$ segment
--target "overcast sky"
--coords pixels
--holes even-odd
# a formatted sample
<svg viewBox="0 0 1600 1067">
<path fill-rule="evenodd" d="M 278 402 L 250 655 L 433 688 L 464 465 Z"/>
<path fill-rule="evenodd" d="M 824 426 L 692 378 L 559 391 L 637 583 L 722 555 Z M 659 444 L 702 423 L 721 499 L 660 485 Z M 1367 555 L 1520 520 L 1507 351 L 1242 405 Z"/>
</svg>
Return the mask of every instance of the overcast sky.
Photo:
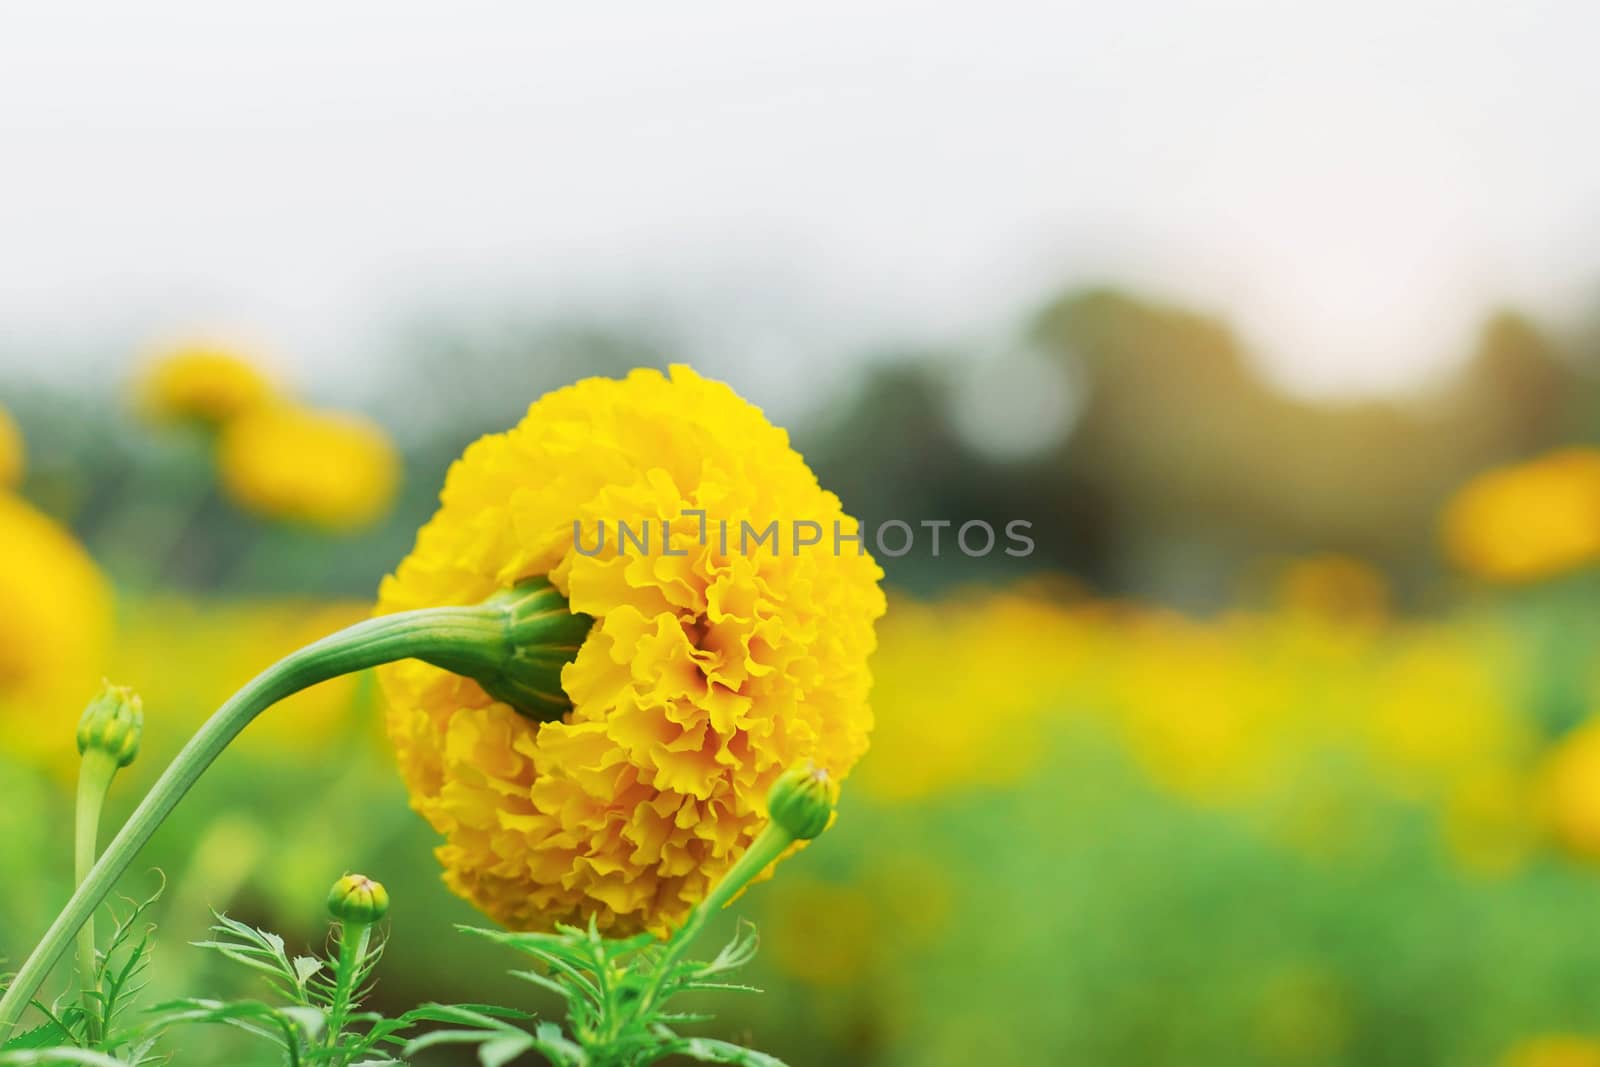
<svg viewBox="0 0 1600 1067">
<path fill-rule="evenodd" d="M 1062 282 L 1112 279 L 1229 314 L 1276 377 L 1302 389 L 1349 393 L 1415 383 L 1455 357 L 1486 307 L 1506 301 L 1570 320 L 1600 293 L 1600 147 L 1592 133 L 1600 89 L 1600 7 L 1590 3 L 1182 3 L 1055 4 L 890 2 L 567 4 L 272 3 L 146 2 L 135 4 L 11 4 L 0 24 L 0 376 L 104 374 L 141 341 L 213 330 L 255 340 L 288 372 L 324 389 L 347 389 L 373 376 L 397 330 L 419 313 L 579 313 L 618 307 L 668 320 L 703 347 L 706 362 L 767 399 L 803 397 L 871 344 L 908 340 L 1003 346 L 1019 315 Z"/>
</svg>

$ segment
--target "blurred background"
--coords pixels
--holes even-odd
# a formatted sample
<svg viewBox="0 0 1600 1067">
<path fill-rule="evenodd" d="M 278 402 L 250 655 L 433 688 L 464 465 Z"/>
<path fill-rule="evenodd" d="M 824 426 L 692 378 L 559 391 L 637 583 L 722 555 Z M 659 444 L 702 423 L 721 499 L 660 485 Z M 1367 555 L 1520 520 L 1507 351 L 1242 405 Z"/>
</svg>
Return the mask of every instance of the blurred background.
<svg viewBox="0 0 1600 1067">
<path fill-rule="evenodd" d="M 1031 521 L 1032 556 L 932 554 L 929 539 L 884 565 L 892 595 L 876 658 L 875 747 L 847 785 L 838 826 L 735 909 L 761 924 L 760 998 L 717 1000 L 714 1028 L 803 1066 L 1001 1063 L 1597 1066 L 1600 1045 L 1600 300 L 1600 151 L 1584 133 L 1600 83 L 1591 48 L 1600 17 L 1584 4 L 1355 3 L 1334 7 L 1136 2 L 1111 8 L 821 3 L 786 12 L 729 4 L 572 10 L 471 3 L 433 12 L 380 4 L 56 6 L 0 15 L 0 721 L 1 955 L 16 961 L 55 912 L 70 879 L 71 726 L 102 675 L 139 689 L 148 708 L 145 752 L 112 796 L 118 818 L 202 717 L 264 664 L 367 613 L 377 582 L 409 548 L 460 448 L 575 378 L 686 361 L 767 409 L 851 512 L 867 520 Z M 193 948 L 209 906 L 320 945 L 322 893 L 347 869 L 382 878 L 396 898 L 379 999 L 545 1002 L 499 973 L 518 964 L 451 931 L 477 917 L 439 886 L 428 828 L 405 808 L 369 678 L 322 685 L 261 720 L 160 833 L 128 894 L 166 883 L 152 997 L 230 982 Z"/>
</svg>

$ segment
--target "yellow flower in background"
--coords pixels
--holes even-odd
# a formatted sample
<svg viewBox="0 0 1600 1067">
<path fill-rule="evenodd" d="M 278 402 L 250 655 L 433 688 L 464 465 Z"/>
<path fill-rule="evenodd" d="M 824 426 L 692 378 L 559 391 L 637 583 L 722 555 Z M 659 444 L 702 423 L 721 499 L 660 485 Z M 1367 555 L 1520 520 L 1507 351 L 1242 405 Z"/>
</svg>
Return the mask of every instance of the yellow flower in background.
<svg viewBox="0 0 1600 1067">
<path fill-rule="evenodd" d="M 638 370 L 624 380 L 590 379 L 540 398 L 515 429 L 473 443 L 448 475 L 439 512 L 419 533 L 416 548 L 381 588 L 378 612 L 476 602 L 525 578 L 544 575 L 594 625 L 561 680 L 572 707 L 562 720 L 538 723 L 491 699 L 473 682 L 414 660 L 381 668 L 388 727 L 413 804 L 447 840 L 438 852 L 448 886 L 503 923 L 524 928 L 593 917 L 607 930 L 661 929 L 677 923 L 743 853 L 763 824 L 766 790 L 784 769 L 811 761 L 841 780 L 865 751 L 871 723 L 867 661 L 884 604 L 876 562 L 850 544 L 835 552 L 833 527 L 850 536 L 858 527 L 763 414 L 728 388 L 679 365 L 670 375 Z M 816 521 L 827 534 L 825 543 L 796 551 L 722 549 L 717 528 L 725 518 L 737 537 L 740 525 Z M 616 523 L 650 521 L 656 552 L 618 551 Z M 673 555 L 660 551 L 662 522 L 672 528 Z M 613 536 L 595 550 L 602 522 Z"/>
<path fill-rule="evenodd" d="M 31 759 L 54 754 L 63 768 L 77 763 L 71 739 L 82 706 L 98 690 L 104 670 L 112 616 L 110 588 L 90 556 L 65 528 L 13 495 L 0 493 L 0 618 L 0 743 L 9 753 Z"/>
<path fill-rule="evenodd" d="M 225 491 L 242 507 L 270 518 L 302 522 L 333 530 L 355 529 L 381 518 L 392 504 L 399 480 L 401 462 L 391 439 L 375 422 L 357 415 L 316 410 L 285 404 L 261 406 L 233 420 L 223 430 L 217 458 Z"/>
<path fill-rule="evenodd" d="M 1059 695 L 1081 641 L 1076 638 L 1082 625 L 1049 600 L 1022 593 L 958 597 L 936 603 L 896 600 L 880 629 L 879 649 L 874 661 L 875 756 L 862 771 L 862 788 L 882 800 L 906 801 L 967 786 L 1004 786 L 1035 770 L 1043 754 L 1041 719 Z"/>
<path fill-rule="evenodd" d="M 1209 624 L 1170 615 L 1153 614 L 1122 634 L 1128 650 L 1120 666 L 1118 693 L 1124 737 L 1134 758 L 1156 783 L 1190 799 L 1206 803 L 1233 803 L 1259 794 L 1276 783 L 1284 770 L 1283 752 L 1295 727 L 1296 683 L 1292 673 L 1264 668 L 1254 655 L 1254 647 L 1239 624 Z"/>
<path fill-rule="evenodd" d="M 0 408 L 0 490 L 13 489 L 21 482 L 25 466 L 25 446 L 23 437 L 14 420 L 4 408 Z"/>
<path fill-rule="evenodd" d="M 1576 1035 L 1549 1035 L 1525 1040 L 1510 1050 L 1500 1062 L 1500 1067 L 1600 1067 L 1600 1040 Z"/>
<path fill-rule="evenodd" d="M 1528 462 L 1487 472 L 1466 485 L 1451 502 L 1444 516 L 1443 535 L 1448 556 L 1464 571 L 1490 581 L 1513 583 L 1543 579 L 1600 562 L 1600 449 L 1574 448 L 1555 452 Z"/>
<path fill-rule="evenodd" d="M 276 392 L 268 378 L 249 361 L 227 348 L 211 345 L 192 345 L 175 349 L 157 358 L 147 369 L 137 388 L 140 407 L 150 417 L 160 422 L 192 422 L 212 427 L 220 426 L 243 413 L 271 400 Z"/>
<path fill-rule="evenodd" d="M 1459 783 L 1515 765 L 1534 749 L 1536 733 L 1512 699 L 1507 680 L 1515 676 L 1504 633 L 1461 625 L 1416 624 L 1396 636 L 1394 645 L 1371 673 L 1368 692 L 1360 707 L 1368 752 L 1381 777 L 1403 794 L 1420 798 L 1443 798 Z"/>
</svg>

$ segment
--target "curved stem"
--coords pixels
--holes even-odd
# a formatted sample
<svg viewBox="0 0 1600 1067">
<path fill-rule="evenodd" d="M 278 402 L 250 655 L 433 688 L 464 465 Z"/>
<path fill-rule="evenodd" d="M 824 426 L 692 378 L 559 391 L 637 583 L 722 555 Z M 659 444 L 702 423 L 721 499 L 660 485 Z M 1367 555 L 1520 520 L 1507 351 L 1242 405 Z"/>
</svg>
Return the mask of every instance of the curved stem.
<svg viewBox="0 0 1600 1067">
<path fill-rule="evenodd" d="M 320 681 L 412 656 L 431 661 L 506 639 L 507 621 L 505 608 L 491 603 L 472 607 L 427 608 L 364 620 L 291 654 L 256 676 L 231 698 L 190 739 L 108 845 L 16 975 L 0 1001 L 0 1042 L 7 1037 L 49 972 L 133 859 L 203 772 L 256 716 L 278 701 Z"/>
<path fill-rule="evenodd" d="M 776 860 L 795 842 L 795 838 L 774 823 L 769 822 L 746 851 L 708 895 L 691 911 L 683 926 L 672 934 L 649 987 L 638 1003 L 637 1015 L 643 1016 L 651 1009 L 669 972 L 712 917 L 722 910 L 754 877 Z"/>
</svg>

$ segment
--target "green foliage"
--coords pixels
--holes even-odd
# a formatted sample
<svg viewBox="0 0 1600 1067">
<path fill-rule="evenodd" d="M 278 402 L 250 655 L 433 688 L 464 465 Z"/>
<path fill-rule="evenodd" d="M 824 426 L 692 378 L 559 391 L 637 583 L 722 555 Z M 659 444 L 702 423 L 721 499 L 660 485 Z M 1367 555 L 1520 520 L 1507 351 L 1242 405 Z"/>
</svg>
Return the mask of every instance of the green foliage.
<svg viewBox="0 0 1600 1067">
<path fill-rule="evenodd" d="M 336 949 L 322 956 L 290 955 L 281 936 L 217 914 L 213 940 L 197 943 L 256 973 L 270 989 L 274 1001 L 183 998 L 155 1006 L 147 1029 L 151 1034 L 193 1024 L 219 1024 L 235 1027 L 277 1047 L 290 1067 L 315 1064 L 330 1067 L 379 1067 L 404 1063 L 394 1055 L 409 1031 L 426 1022 L 454 1022 L 453 1012 L 467 1011 L 495 1022 L 522 1015 L 494 1007 L 425 1006 L 395 1018 L 359 1010 L 371 986 L 372 974 L 382 954 L 383 942 L 369 940 L 367 927 L 337 926 Z"/>
<path fill-rule="evenodd" d="M 559 995 L 566 1002 L 569 1034 L 551 1022 L 541 1022 L 531 1034 L 506 1022 L 467 1010 L 432 1006 L 455 1023 L 457 1028 L 432 1032 L 406 1045 L 407 1054 L 440 1044 L 477 1043 L 482 1067 L 500 1067 L 531 1051 L 540 1054 L 556 1067 L 640 1067 L 674 1056 L 747 1067 L 783 1067 L 778 1059 L 730 1042 L 678 1034 L 674 1026 L 711 1020 L 711 1015 L 668 1009 L 669 1001 L 681 994 L 704 991 L 757 991 L 753 987 L 727 981 L 724 977 L 746 965 L 755 955 L 757 943 L 753 928 L 745 924 L 713 960 L 703 963 L 679 958 L 698 928 L 694 923 L 683 926 L 665 943 L 648 933 L 621 940 L 603 938 L 592 921 L 586 929 L 558 924 L 556 933 L 522 933 L 461 927 L 466 932 L 533 957 L 541 969 L 512 971 L 513 975 Z"/>
<path fill-rule="evenodd" d="M 35 1000 L 34 1005 L 47 1019 L 43 1025 L 17 1034 L 0 1047 L 0 1066 L 59 1063 L 138 1065 L 155 1062 L 152 1040 L 138 1020 L 129 1020 L 127 1010 L 134 996 L 143 988 L 144 975 L 150 961 L 153 926 L 145 916 L 162 894 L 160 888 L 143 902 L 131 902 L 126 916 L 114 917 L 113 933 L 104 949 L 96 952 L 94 988 L 81 992 L 75 988 L 47 1005 Z"/>
</svg>

